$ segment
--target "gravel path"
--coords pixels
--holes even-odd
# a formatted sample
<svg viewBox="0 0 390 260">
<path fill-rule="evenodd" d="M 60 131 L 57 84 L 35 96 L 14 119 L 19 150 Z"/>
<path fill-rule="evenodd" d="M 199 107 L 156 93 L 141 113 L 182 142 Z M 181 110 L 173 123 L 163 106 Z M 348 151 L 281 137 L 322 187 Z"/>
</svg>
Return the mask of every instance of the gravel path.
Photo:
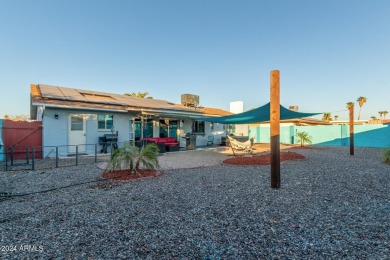
<svg viewBox="0 0 390 260">
<path fill-rule="evenodd" d="M 293 149 L 306 156 L 307 160 L 285 162 L 281 165 L 282 187 L 278 190 L 270 189 L 270 166 L 240 166 L 224 165 L 220 163 L 225 155 L 210 152 L 189 154 L 180 159 L 168 159 L 183 166 L 183 162 L 189 156 L 196 168 L 171 169 L 173 164 L 165 164 L 165 174 L 157 178 L 118 184 L 112 181 L 85 184 L 52 191 L 4 200 L 0 202 L 0 258 L 7 259 L 33 258 L 40 259 L 162 259 L 170 258 L 187 259 L 245 259 L 249 258 L 280 259 L 390 259 L 390 166 L 380 162 L 380 149 L 357 148 L 354 157 L 349 156 L 349 148 Z M 0 192 L 25 193 L 94 180 L 102 172 L 95 164 L 32 172 L 14 172 L 0 173 Z M 197 160 L 205 162 L 206 167 L 198 167 Z"/>
</svg>

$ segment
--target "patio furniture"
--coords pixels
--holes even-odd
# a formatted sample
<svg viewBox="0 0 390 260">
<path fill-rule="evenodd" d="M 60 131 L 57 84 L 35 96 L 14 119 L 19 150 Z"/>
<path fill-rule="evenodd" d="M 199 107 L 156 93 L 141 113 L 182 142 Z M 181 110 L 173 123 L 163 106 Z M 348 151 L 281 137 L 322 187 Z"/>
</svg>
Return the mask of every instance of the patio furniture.
<svg viewBox="0 0 390 260">
<path fill-rule="evenodd" d="M 214 136 L 213 135 L 209 135 L 207 140 L 207 144 L 205 145 L 210 146 L 208 145 L 212 146 L 214 142 Z"/>
<path fill-rule="evenodd" d="M 227 136 L 227 145 L 229 145 L 232 149 L 233 155 L 236 156 L 240 154 L 238 153 L 249 154 L 253 154 L 253 150 L 257 150 L 251 146 L 253 146 L 254 137 L 244 142 L 239 141 L 230 136 Z"/>
<path fill-rule="evenodd" d="M 117 133 L 115 134 L 106 134 L 102 137 L 99 137 L 99 145 L 101 145 L 103 146 L 101 150 L 99 151 L 102 153 L 107 153 L 107 149 L 109 146 L 113 149 L 117 149 L 118 147 L 117 143 L 118 139 L 118 135 Z"/>
<path fill-rule="evenodd" d="M 148 142 L 153 142 L 157 144 L 158 147 L 159 145 L 160 152 L 163 152 L 164 148 L 166 152 L 174 151 L 178 151 L 179 149 L 179 142 L 178 142 L 172 137 L 166 137 L 164 138 L 142 138 L 141 140 Z"/>
</svg>

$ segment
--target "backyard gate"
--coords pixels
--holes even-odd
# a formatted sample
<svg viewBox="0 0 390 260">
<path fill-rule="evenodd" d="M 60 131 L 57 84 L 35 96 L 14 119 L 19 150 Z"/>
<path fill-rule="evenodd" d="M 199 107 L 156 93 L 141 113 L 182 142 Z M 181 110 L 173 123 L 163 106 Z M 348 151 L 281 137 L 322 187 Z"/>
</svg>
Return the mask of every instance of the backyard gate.
<svg viewBox="0 0 390 260">
<path fill-rule="evenodd" d="M 35 147 L 35 158 L 42 158 L 42 122 L 36 121 L 31 122 L 23 121 L 2 120 L 1 129 L 1 133 L 3 145 L 3 152 L 8 155 L 12 149 L 13 153 L 13 159 L 17 160 L 26 158 L 26 152 L 31 158 L 31 151 L 32 147 Z"/>
</svg>

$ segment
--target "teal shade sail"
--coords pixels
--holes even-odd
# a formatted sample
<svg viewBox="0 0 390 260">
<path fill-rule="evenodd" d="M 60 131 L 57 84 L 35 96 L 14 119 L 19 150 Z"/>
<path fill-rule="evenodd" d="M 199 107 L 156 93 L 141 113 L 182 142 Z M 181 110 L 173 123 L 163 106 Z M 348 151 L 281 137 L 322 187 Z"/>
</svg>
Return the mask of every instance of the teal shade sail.
<svg viewBox="0 0 390 260">
<path fill-rule="evenodd" d="M 250 110 L 242 113 L 226 116 L 216 117 L 190 117 L 195 120 L 217 123 L 226 124 L 249 124 L 270 121 L 270 102 L 264 105 L 255 109 Z M 306 113 L 296 112 L 288 109 L 280 105 L 280 120 L 284 120 L 291 119 L 308 117 L 314 115 L 321 114 L 323 113 Z"/>
</svg>

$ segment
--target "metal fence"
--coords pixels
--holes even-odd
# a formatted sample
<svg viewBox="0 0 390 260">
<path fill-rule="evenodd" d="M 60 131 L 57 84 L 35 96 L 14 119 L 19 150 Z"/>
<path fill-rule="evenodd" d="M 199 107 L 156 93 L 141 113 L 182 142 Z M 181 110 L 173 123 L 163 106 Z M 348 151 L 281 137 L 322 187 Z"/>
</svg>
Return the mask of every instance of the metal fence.
<svg viewBox="0 0 390 260">
<path fill-rule="evenodd" d="M 111 153 L 118 147 L 122 147 L 125 143 L 110 144 L 107 150 L 104 152 L 99 144 L 66 145 L 58 146 L 14 146 L 4 149 L 3 156 L 4 160 L 0 164 L 0 171 L 34 170 L 72 166 L 91 164 L 107 161 L 110 157 Z"/>
<path fill-rule="evenodd" d="M 4 160 L 0 162 L 0 171 L 36 170 L 80 165 L 93 164 L 109 160 L 112 153 L 115 149 L 123 147 L 127 142 L 119 142 L 115 143 L 111 143 L 106 148 L 99 144 L 66 145 L 58 146 L 14 146 L 4 149 L 3 156 Z M 148 141 L 131 141 L 130 143 L 134 144 L 138 147 L 144 146 Z"/>
</svg>

